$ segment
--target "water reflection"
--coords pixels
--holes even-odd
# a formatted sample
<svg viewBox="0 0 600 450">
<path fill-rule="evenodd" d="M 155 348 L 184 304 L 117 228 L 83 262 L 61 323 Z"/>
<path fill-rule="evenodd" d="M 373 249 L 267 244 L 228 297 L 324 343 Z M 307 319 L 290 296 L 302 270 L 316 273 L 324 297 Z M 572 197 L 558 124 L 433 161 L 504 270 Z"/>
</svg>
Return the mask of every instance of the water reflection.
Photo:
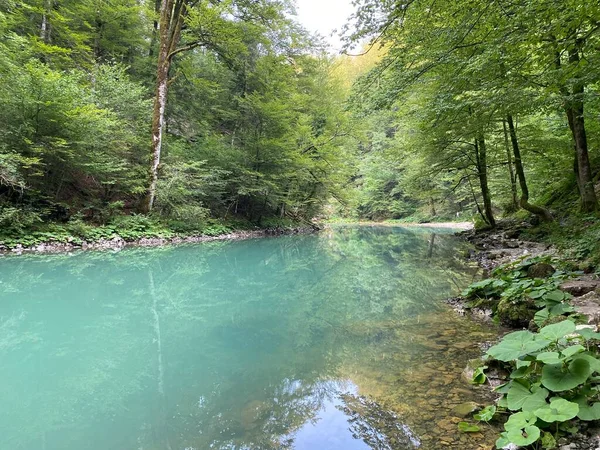
<svg viewBox="0 0 600 450">
<path fill-rule="evenodd" d="M 447 313 L 438 300 L 466 284 L 473 275 L 464 266 L 453 236 L 393 228 L 340 228 L 323 234 L 150 249 L 131 249 L 116 253 L 89 252 L 71 255 L 33 256 L 0 259 L 0 409 L 0 448 L 21 449 L 253 449 L 385 449 L 436 448 L 443 439 L 467 449 L 479 445 L 458 435 L 449 411 L 454 404 L 478 397 L 457 378 L 466 359 L 479 353 L 472 338 L 484 339 L 494 334 Z M 448 420 L 432 427 L 432 420 Z"/>
</svg>

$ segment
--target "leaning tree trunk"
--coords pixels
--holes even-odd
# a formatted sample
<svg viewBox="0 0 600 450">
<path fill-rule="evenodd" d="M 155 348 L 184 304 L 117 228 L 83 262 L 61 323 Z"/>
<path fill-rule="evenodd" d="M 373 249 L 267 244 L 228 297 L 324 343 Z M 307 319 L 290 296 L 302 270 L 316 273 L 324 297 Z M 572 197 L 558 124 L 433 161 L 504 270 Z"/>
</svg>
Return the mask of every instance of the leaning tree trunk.
<svg viewBox="0 0 600 450">
<path fill-rule="evenodd" d="M 514 156 L 515 167 L 521 190 L 520 206 L 524 209 L 538 216 L 546 221 L 552 221 L 553 217 L 547 209 L 529 203 L 529 192 L 523 167 L 521 155 L 513 119 L 512 115 L 508 114 L 506 120 L 509 130 Z"/>
<path fill-rule="evenodd" d="M 503 126 L 505 145 L 507 156 L 507 162 L 511 185 L 511 192 L 512 206 L 515 211 L 519 209 L 519 204 L 517 190 L 517 183 L 515 174 L 513 166 L 513 160 L 510 148 L 509 143 L 508 133 L 506 125 L 506 120 L 502 121 Z"/>
<path fill-rule="evenodd" d="M 483 200 L 486 219 L 491 228 L 496 228 L 496 222 L 493 214 L 490 190 L 488 185 L 487 164 L 487 152 L 485 139 L 482 133 L 477 136 L 475 144 L 476 158 L 479 181 Z"/>
</svg>

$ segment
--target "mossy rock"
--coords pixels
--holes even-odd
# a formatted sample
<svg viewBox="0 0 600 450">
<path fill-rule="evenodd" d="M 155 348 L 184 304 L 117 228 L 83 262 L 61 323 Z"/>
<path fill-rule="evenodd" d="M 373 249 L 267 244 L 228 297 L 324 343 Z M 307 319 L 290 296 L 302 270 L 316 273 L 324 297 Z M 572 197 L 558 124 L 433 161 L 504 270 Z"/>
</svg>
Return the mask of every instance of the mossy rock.
<svg viewBox="0 0 600 450">
<path fill-rule="evenodd" d="M 535 307 L 533 302 L 529 300 L 525 300 L 514 303 L 511 301 L 503 298 L 498 304 L 496 311 L 496 315 L 500 322 L 512 327 L 527 327 L 537 311 L 539 309 Z"/>
<path fill-rule="evenodd" d="M 477 308 L 482 309 L 488 309 L 495 310 L 499 301 L 497 298 L 490 297 L 484 298 L 478 297 L 468 301 L 465 306 L 468 309 L 473 309 Z"/>
<path fill-rule="evenodd" d="M 547 278 L 551 276 L 555 273 L 556 269 L 551 265 L 547 263 L 541 263 L 533 264 L 528 268 L 527 273 L 528 278 Z"/>
</svg>

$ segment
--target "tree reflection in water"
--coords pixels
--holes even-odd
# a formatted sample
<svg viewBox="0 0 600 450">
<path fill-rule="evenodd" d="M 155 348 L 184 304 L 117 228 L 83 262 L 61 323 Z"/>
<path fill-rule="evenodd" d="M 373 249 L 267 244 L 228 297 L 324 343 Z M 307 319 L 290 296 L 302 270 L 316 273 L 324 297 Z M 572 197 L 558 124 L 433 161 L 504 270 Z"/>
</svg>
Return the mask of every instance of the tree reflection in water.
<svg viewBox="0 0 600 450">
<path fill-rule="evenodd" d="M 439 437 L 437 430 L 459 443 L 455 423 L 441 423 L 448 428 L 431 427 L 431 421 L 444 413 L 439 405 L 466 401 L 458 387 L 448 388 L 464 360 L 480 352 L 468 346 L 475 332 L 462 319 L 440 315 L 444 309 L 438 301 L 471 281 L 453 236 L 393 228 L 362 227 L 333 230 L 315 235 L 159 248 L 0 259 L 0 402 L 5 406 L 0 411 L 0 448 L 62 450 L 144 449 L 251 450 L 295 449 L 300 450 L 403 450 L 419 444 L 428 450 Z M 468 347 L 454 348 L 463 337 Z M 461 449 L 475 448 L 460 441 Z"/>
</svg>

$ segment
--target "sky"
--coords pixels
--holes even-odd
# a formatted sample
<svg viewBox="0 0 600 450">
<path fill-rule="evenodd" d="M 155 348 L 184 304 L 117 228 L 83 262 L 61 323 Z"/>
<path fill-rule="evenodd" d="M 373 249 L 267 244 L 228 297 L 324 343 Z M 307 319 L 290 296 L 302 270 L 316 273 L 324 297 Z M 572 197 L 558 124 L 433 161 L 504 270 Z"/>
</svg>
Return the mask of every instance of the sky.
<svg viewBox="0 0 600 450">
<path fill-rule="evenodd" d="M 297 19 L 304 27 L 312 32 L 317 32 L 327 39 L 335 51 L 339 51 L 341 47 L 341 42 L 337 36 L 330 36 L 333 29 L 340 30 L 354 10 L 350 0 L 296 0 L 297 8 Z"/>
</svg>

